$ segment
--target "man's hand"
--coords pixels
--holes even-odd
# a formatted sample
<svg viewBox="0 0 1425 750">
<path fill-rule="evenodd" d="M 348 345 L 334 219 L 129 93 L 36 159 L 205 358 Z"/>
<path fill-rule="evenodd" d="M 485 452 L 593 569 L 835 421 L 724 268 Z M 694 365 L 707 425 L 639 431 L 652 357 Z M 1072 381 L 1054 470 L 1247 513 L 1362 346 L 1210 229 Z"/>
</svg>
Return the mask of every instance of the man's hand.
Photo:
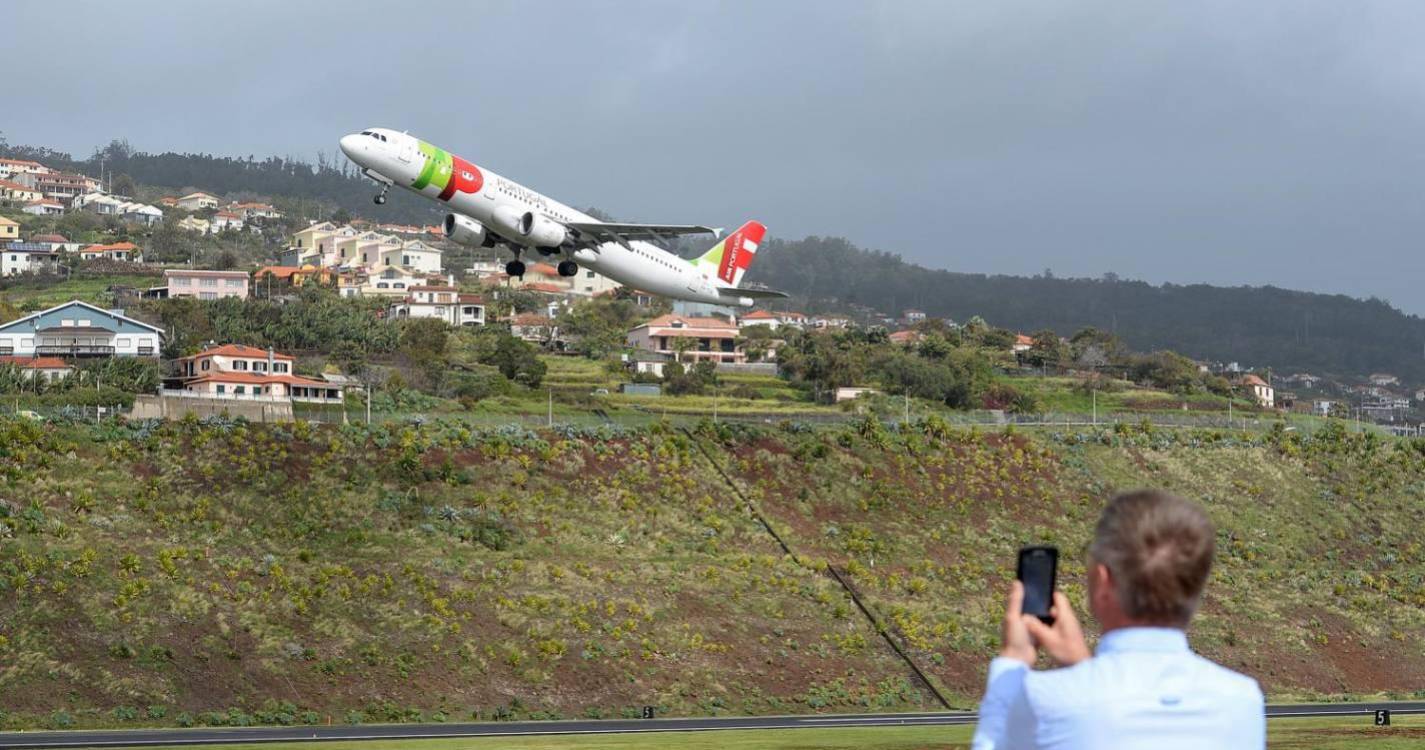
<svg viewBox="0 0 1425 750">
<path fill-rule="evenodd" d="M 1036 661 L 1037 655 L 1034 641 L 1026 625 L 1026 619 L 1036 619 L 1022 614 L 1022 606 L 1024 594 L 1023 584 L 1016 579 L 1012 584 L 1007 608 L 1002 626 L 1002 657 L 1018 660 L 1030 666 Z"/>
<path fill-rule="evenodd" d="M 1054 618 L 1053 626 L 1047 625 L 1036 617 L 1022 614 L 1023 626 L 1030 637 L 1059 666 L 1070 666 L 1091 657 L 1081 626 L 1066 596 L 1058 591 L 1054 591 L 1051 612 Z M 1019 598 L 1022 602 L 1022 587 L 1016 582 L 1020 594 Z M 1012 589 L 1011 602 L 1015 602 L 1016 598 Z"/>
</svg>

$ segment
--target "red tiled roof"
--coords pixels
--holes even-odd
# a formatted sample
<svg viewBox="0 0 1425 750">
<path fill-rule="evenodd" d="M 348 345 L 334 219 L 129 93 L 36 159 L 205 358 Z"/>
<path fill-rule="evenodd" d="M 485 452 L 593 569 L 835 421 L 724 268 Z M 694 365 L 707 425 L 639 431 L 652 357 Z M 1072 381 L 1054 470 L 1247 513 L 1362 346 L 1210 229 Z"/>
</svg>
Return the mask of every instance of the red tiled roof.
<svg viewBox="0 0 1425 750">
<path fill-rule="evenodd" d="M 918 331 L 910 330 L 898 331 L 890 334 L 888 338 L 892 343 L 907 343 L 917 341 L 922 337 Z"/>
<path fill-rule="evenodd" d="M 217 211 L 214 218 L 238 219 L 242 218 L 236 214 L 226 211 Z"/>
<path fill-rule="evenodd" d="M 0 188 L 12 190 L 17 190 L 27 192 L 39 192 L 35 190 L 11 181 L 0 179 Z"/>
<path fill-rule="evenodd" d="M 138 250 L 137 246 L 130 242 L 121 242 L 107 245 L 92 245 L 83 249 L 82 252 L 104 252 L 129 251 Z"/>
<path fill-rule="evenodd" d="M 269 274 L 280 279 L 286 279 L 304 270 L 300 267 L 286 266 L 268 266 L 262 268 L 255 272 L 254 277 Z"/>
<path fill-rule="evenodd" d="M 1269 386 L 1269 384 L 1264 381 L 1259 377 L 1254 374 L 1248 374 L 1241 379 L 1241 384 L 1249 386 Z"/>
<path fill-rule="evenodd" d="M 265 359 L 268 355 L 268 351 L 261 348 L 238 344 L 225 344 L 205 349 L 194 355 L 179 359 L 193 359 L 210 356 L 222 356 L 256 358 Z M 290 361 L 296 359 L 291 354 L 274 353 L 274 359 Z"/>
<path fill-rule="evenodd" d="M 31 242 L 41 242 L 64 243 L 70 242 L 64 236 L 57 234 L 42 234 L 40 235 L 36 235 L 31 238 Z"/>
<path fill-rule="evenodd" d="M 1023 345 L 1032 346 L 1034 343 L 1034 339 L 1030 336 L 1023 334 L 1016 334 L 1016 345 Z"/>
<path fill-rule="evenodd" d="M 769 311 L 763 310 L 757 310 L 742 316 L 744 320 L 774 320 L 779 319 L 777 315 Z"/>
<path fill-rule="evenodd" d="M 670 328 L 675 321 L 681 321 L 685 328 L 703 328 L 737 330 L 737 325 L 720 318 L 683 316 L 668 314 L 653 319 L 642 325 L 651 328 Z"/>
<path fill-rule="evenodd" d="M 483 297 L 473 294 L 460 294 L 458 297 L 458 301 L 463 304 L 479 304 L 483 305 L 485 301 Z"/>
<path fill-rule="evenodd" d="M 28 369 L 69 369 L 69 365 L 63 359 L 55 357 L 27 357 L 6 355 L 0 357 L 0 364 L 7 364 Z"/>
<path fill-rule="evenodd" d="M 559 284 L 540 282 L 525 284 L 520 289 L 538 292 L 556 294 L 566 294 L 573 290 L 569 287 Z"/>
<path fill-rule="evenodd" d="M 511 325 L 528 326 L 547 326 L 553 322 L 549 317 L 535 313 L 522 313 L 514 316 L 511 320 Z"/>
</svg>

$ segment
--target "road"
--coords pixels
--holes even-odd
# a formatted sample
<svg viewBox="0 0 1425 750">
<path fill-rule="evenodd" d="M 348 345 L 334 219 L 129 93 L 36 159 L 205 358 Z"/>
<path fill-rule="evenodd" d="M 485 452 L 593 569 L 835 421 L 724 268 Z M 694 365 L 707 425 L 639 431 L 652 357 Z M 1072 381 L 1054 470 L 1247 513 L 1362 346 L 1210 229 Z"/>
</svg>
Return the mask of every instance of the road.
<svg viewBox="0 0 1425 750">
<path fill-rule="evenodd" d="M 252 743 L 315 740 L 387 740 L 439 738 L 654 732 L 682 732 L 745 729 L 787 729 L 821 727 L 910 726 L 973 724 L 974 712 L 933 712 L 927 713 L 745 717 L 722 717 L 615 720 L 526 721 L 478 723 L 388 724 L 344 726 L 279 726 L 222 728 L 104 730 L 11 732 L 0 733 L 0 750 L 30 748 L 116 747 Z M 1425 714 L 1425 701 L 1414 702 L 1272 705 L 1267 708 L 1268 718 L 1316 717 L 1356 715 L 1365 723 L 1376 709 L 1389 709 L 1395 714 Z"/>
</svg>

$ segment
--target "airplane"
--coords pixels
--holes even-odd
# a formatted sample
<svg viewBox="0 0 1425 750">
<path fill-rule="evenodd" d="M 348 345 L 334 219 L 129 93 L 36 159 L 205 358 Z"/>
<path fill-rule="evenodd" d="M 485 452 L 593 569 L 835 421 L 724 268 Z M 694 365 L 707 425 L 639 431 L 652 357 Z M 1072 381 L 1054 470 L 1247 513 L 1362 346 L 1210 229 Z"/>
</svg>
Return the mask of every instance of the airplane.
<svg viewBox="0 0 1425 750">
<path fill-rule="evenodd" d="M 767 230 L 759 221 L 749 221 L 696 259 L 686 260 L 653 244 L 683 235 L 711 234 L 720 238 L 721 230 L 698 225 L 670 225 L 604 222 L 408 134 L 386 128 L 372 128 L 341 137 L 340 148 L 367 176 L 382 186 L 373 201 L 382 206 L 393 184 L 450 207 L 442 227 L 447 238 L 465 246 L 491 248 L 504 244 L 515 256 L 505 267 L 511 277 L 523 277 L 526 268 L 521 254 L 530 249 L 544 256 L 559 256 L 558 272 L 565 277 L 576 275 L 581 267 L 603 275 L 626 286 L 670 298 L 728 306 L 749 307 L 762 300 L 788 296 L 781 292 L 739 286 Z"/>
</svg>

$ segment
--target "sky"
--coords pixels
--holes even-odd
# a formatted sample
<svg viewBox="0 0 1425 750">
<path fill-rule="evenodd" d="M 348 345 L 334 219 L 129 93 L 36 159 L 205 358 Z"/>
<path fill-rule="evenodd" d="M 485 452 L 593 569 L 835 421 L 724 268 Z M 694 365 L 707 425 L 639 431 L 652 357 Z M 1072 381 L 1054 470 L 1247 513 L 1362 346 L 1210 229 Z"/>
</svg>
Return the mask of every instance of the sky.
<svg viewBox="0 0 1425 750">
<path fill-rule="evenodd" d="M 758 217 L 779 237 L 838 236 L 933 267 L 967 272 L 1096 277 L 1109 272 L 1153 282 L 1270 285 L 1385 299 L 1410 313 L 1425 314 L 1425 44 L 1425 2 L 1289 0 L 1171 2 L 1082 0 L 677 2 L 387 2 L 257 1 L 206 3 L 5 0 L 7 95 L 0 130 L 11 143 L 49 146 L 84 156 L 116 137 L 142 150 L 335 158 L 340 135 L 375 125 L 405 130 L 569 204 L 598 207 L 624 220 L 733 226 Z"/>
</svg>

